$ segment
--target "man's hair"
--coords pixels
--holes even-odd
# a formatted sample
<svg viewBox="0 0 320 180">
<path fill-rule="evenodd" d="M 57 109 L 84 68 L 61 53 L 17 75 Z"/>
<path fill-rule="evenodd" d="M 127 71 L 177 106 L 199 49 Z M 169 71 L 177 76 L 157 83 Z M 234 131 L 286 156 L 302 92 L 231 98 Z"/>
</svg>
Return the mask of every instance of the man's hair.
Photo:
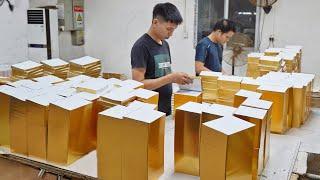
<svg viewBox="0 0 320 180">
<path fill-rule="evenodd" d="M 176 6 L 172 4 L 167 2 L 168 3 L 160 3 L 155 6 L 153 10 L 153 19 L 161 17 L 165 22 L 171 22 L 176 24 L 179 25 L 183 22 L 183 19 L 179 11 Z"/>
<path fill-rule="evenodd" d="M 232 21 L 227 19 L 221 19 L 223 20 L 219 20 L 214 26 L 213 31 L 221 30 L 222 33 L 228 33 L 229 31 L 236 32 L 236 27 L 235 22 Z"/>
</svg>

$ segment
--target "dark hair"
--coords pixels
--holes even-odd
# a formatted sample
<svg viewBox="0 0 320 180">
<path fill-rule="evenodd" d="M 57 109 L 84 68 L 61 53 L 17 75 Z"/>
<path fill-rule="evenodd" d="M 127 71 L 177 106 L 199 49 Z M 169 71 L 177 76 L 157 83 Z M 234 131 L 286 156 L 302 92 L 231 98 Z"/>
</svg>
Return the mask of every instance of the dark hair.
<svg viewBox="0 0 320 180">
<path fill-rule="evenodd" d="M 158 17 L 163 18 L 164 21 L 169 22 L 176 23 L 174 24 L 180 25 L 183 21 L 183 19 L 179 11 L 176 6 L 170 3 L 160 3 L 156 5 L 153 10 L 153 19 L 158 18 Z"/>
<path fill-rule="evenodd" d="M 235 22 L 232 21 L 227 19 L 221 19 L 223 20 L 219 20 L 214 26 L 213 31 L 221 30 L 222 33 L 228 33 L 229 31 L 236 32 L 236 27 Z"/>
</svg>

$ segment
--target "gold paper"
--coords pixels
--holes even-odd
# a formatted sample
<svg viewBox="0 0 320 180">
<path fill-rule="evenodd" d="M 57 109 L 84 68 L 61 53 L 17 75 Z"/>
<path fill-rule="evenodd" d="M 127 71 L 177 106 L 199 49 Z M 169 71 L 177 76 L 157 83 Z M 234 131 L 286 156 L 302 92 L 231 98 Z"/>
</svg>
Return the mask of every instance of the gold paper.
<svg viewBox="0 0 320 180">
<path fill-rule="evenodd" d="M 252 180 L 252 167 L 253 147 L 254 125 L 234 117 L 229 116 L 202 124 L 201 130 L 200 151 L 200 180 L 230 180 L 232 179 L 237 180 Z M 229 127 L 227 131 L 225 131 L 221 127 Z"/>
</svg>

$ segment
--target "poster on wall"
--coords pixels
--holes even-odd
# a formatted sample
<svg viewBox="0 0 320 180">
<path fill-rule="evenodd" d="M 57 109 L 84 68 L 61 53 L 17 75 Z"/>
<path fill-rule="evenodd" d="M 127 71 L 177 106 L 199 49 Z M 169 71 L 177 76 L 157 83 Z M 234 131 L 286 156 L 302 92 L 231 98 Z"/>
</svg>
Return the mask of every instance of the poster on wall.
<svg viewBox="0 0 320 180">
<path fill-rule="evenodd" d="M 84 27 L 84 10 L 82 6 L 74 6 L 74 21 L 75 29 L 85 28 Z"/>
</svg>

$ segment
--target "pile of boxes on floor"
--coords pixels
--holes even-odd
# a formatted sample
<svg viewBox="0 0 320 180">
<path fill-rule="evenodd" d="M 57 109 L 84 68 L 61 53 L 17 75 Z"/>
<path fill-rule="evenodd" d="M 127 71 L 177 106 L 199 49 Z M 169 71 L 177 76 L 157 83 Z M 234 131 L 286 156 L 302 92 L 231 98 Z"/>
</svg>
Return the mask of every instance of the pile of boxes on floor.
<svg viewBox="0 0 320 180">
<path fill-rule="evenodd" d="M 142 83 L 131 80 L 127 80 L 95 78 L 84 75 L 75 76 L 64 80 L 52 75 L 48 75 L 30 80 L 19 80 L 0 87 L 0 145 L 9 147 L 11 152 L 59 164 L 68 165 L 81 157 L 85 154 L 95 149 L 97 145 L 97 127 L 98 113 L 103 111 L 111 107 L 119 105 L 137 111 L 146 107 L 152 109 L 152 113 L 162 115 L 162 113 L 156 111 L 158 103 L 158 93 L 144 89 Z M 132 132 L 130 128 L 124 131 Z M 146 114 L 142 113 L 142 119 Z M 138 126 L 141 120 L 137 120 Z"/>
<path fill-rule="evenodd" d="M 247 58 L 248 63 L 247 70 L 247 76 L 250 77 L 256 78 L 260 76 L 264 75 L 271 71 L 280 72 L 286 72 L 290 73 L 295 72 L 301 72 L 301 67 L 302 47 L 300 46 L 287 46 L 284 48 L 270 48 L 266 49 L 264 53 L 252 53 L 248 54 L 248 60 Z"/>
</svg>

